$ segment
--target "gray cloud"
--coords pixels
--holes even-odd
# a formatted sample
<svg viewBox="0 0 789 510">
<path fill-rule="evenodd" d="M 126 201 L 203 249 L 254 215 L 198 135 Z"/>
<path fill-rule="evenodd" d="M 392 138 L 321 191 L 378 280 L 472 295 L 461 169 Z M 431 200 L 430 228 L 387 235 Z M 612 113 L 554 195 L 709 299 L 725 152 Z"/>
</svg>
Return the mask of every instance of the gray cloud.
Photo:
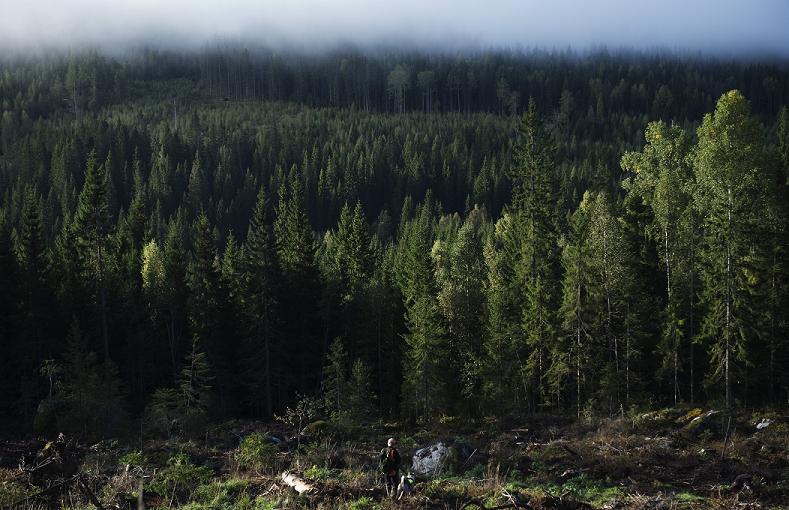
<svg viewBox="0 0 789 510">
<path fill-rule="evenodd" d="M 51 47 L 66 49 L 86 45 L 109 49 L 142 44 L 160 44 L 190 47 L 221 40 L 315 48 L 338 44 L 405 44 L 429 47 L 439 45 L 495 47 L 525 46 L 586 48 L 596 46 L 670 49 L 725 53 L 766 52 L 789 55 L 789 1 L 783 0 L 543 0 L 388 0 L 229 0 L 209 2 L 204 0 L 0 0 L 0 48 L 6 50 Z"/>
</svg>

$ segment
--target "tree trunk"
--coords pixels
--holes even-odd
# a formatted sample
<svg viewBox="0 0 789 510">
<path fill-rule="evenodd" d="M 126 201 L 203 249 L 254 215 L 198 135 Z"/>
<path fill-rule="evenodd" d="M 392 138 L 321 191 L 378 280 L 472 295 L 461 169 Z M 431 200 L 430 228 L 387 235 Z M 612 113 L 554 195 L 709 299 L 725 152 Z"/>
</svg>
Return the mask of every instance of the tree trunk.
<svg viewBox="0 0 789 510">
<path fill-rule="evenodd" d="M 675 319 L 672 306 L 672 301 L 673 295 L 671 283 L 671 264 L 669 256 L 669 241 L 668 228 L 664 228 L 664 256 L 666 268 L 667 308 L 669 310 L 668 319 L 675 323 L 671 325 L 670 334 L 673 336 L 669 339 L 672 344 L 673 370 L 673 393 L 674 405 L 676 405 L 678 400 L 678 345 L 676 344 Z"/>
<path fill-rule="evenodd" d="M 727 226 L 726 247 L 726 281 L 725 304 L 725 356 L 724 360 L 725 382 L 725 395 L 726 407 L 730 408 L 731 403 L 730 386 L 730 356 L 731 340 L 730 336 L 731 330 L 731 249 L 730 245 L 731 241 L 730 237 L 731 233 L 732 213 L 732 191 L 729 187 L 728 194 Z"/>
<path fill-rule="evenodd" d="M 576 289 L 576 346 L 577 350 L 576 377 L 576 402 L 577 418 L 580 418 L 581 386 L 581 314 L 580 308 L 581 306 L 581 295 L 580 272 L 580 253 L 576 262 L 577 277 L 579 280 Z"/>
<path fill-rule="evenodd" d="M 270 359 L 271 361 L 270 342 L 270 326 L 267 312 L 264 324 L 264 344 L 265 366 L 265 382 L 266 404 L 266 412 L 268 419 L 273 416 L 272 396 L 271 385 L 272 378 L 271 375 L 271 366 Z"/>
<path fill-rule="evenodd" d="M 106 364 L 110 361 L 108 331 L 107 321 L 106 300 L 106 291 L 104 283 L 104 266 L 103 262 L 101 242 L 98 238 L 100 234 L 97 234 L 97 251 L 98 277 L 97 284 L 99 292 L 101 324 L 101 331 L 104 349 L 104 360 Z"/>
<path fill-rule="evenodd" d="M 695 337 L 694 324 L 695 276 L 694 270 L 695 268 L 695 227 L 694 222 L 695 218 L 691 208 L 690 217 L 691 222 L 690 229 L 690 299 L 689 321 L 690 355 L 690 403 L 694 404 L 695 393 L 694 370 L 694 335 Z"/>
</svg>

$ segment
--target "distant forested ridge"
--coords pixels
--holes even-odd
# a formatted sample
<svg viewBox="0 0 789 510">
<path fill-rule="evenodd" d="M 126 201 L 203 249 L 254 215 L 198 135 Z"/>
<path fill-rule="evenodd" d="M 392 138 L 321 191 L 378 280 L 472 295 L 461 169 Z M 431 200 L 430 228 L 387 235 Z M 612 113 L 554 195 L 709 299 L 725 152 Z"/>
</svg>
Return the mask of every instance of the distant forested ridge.
<svg viewBox="0 0 789 510">
<path fill-rule="evenodd" d="M 150 433 L 194 432 L 210 420 L 236 417 L 270 419 L 306 395 L 318 396 L 326 413 L 360 422 L 380 416 L 427 422 L 449 416 L 505 418 L 533 412 L 618 413 L 653 405 L 704 402 L 746 407 L 789 404 L 789 256 L 789 113 L 789 65 L 783 62 L 726 61 L 665 55 L 553 52 L 450 54 L 335 52 L 318 55 L 220 48 L 188 53 L 137 51 L 121 59 L 94 53 L 7 58 L 0 63 L 0 407 L 4 428 L 18 432 L 68 430 L 90 435 L 115 434 L 139 418 Z"/>
</svg>

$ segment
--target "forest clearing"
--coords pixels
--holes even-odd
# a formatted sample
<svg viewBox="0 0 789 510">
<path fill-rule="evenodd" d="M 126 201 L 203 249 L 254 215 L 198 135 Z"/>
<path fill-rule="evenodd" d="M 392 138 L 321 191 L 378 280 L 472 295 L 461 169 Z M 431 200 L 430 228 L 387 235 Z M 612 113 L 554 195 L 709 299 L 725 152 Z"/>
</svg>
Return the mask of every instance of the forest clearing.
<svg viewBox="0 0 789 510">
<path fill-rule="evenodd" d="M 145 441 L 142 449 L 111 439 L 90 446 L 67 438 L 61 452 L 53 453 L 59 446 L 33 442 L 5 442 L 0 450 L 0 507 L 46 508 L 58 502 L 69 508 L 114 508 L 265 509 L 286 508 L 407 509 L 521 508 L 526 509 L 639 509 L 788 508 L 789 494 L 789 418 L 768 414 L 730 414 L 686 408 L 670 409 L 612 419 L 571 420 L 549 416 L 535 417 L 516 429 L 492 433 L 496 424 L 403 431 L 392 424 L 346 430 L 324 421 L 315 421 L 303 429 L 299 450 L 292 430 L 280 423 L 229 422 L 208 430 L 205 436 L 191 440 Z M 377 463 L 377 453 L 388 434 L 401 437 L 399 447 L 405 460 L 402 471 L 413 471 L 414 483 L 412 493 L 400 499 L 387 497 Z M 418 450 L 431 447 L 439 453 L 418 464 L 423 472 L 414 472 L 411 458 Z M 309 485 L 301 494 L 282 479 L 287 474 Z"/>
</svg>

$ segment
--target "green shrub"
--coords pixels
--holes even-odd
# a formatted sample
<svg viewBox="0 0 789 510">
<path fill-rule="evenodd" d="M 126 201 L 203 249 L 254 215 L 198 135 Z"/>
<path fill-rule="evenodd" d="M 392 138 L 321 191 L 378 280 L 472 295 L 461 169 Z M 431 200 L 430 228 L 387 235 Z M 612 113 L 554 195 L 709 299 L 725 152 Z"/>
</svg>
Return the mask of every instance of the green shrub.
<svg viewBox="0 0 789 510">
<path fill-rule="evenodd" d="M 561 484 L 549 481 L 541 481 L 530 479 L 510 482 L 506 485 L 506 489 L 511 492 L 523 489 L 532 494 L 546 494 L 558 497 L 569 495 L 575 499 L 591 504 L 595 508 L 610 504 L 614 501 L 620 501 L 627 497 L 625 493 L 619 486 L 611 486 L 602 481 L 593 479 L 585 475 L 572 478 Z"/>
<path fill-rule="evenodd" d="M 22 501 L 33 492 L 24 485 L 11 481 L 2 481 L 0 484 L 0 508 L 10 507 Z"/>
<path fill-rule="evenodd" d="M 448 428 L 452 429 L 456 429 L 463 423 L 461 419 L 457 416 L 452 416 L 444 414 L 440 415 L 438 420 L 440 424 Z"/>
<path fill-rule="evenodd" d="M 250 502 L 251 506 L 247 507 L 243 507 L 239 504 L 239 509 L 245 508 L 249 508 L 251 510 L 275 510 L 278 506 L 278 501 L 267 498 L 263 496 L 258 496 Z"/>
<path fill-rule="evenodd" d="M 313 422 L 312 422 L 305 426 L 302 432 L 309 436 L 322 437 L 331 435 L 333 432 L 333 427 L 329 423 L 324 420 L 318 420 Z"/>
<path fill-rule="evenodd" d="M 181 402 L 181 396 L 175 388 L 160 388 L 155 391 L 151 397 L 150 401 L 145 410 L 143 419 L 146 431 L 152 434 L 164 436 L 169 438 L 173 436 L 179 428 L 179 424 L 182 417 Z"/>
<path fill-rule="evenodd" d="M 466 477 L 474 479 L 480 479 L 485 477 L 487 468 L 486 466 L 480 463 L 477 463 L 465 472 Z"/>
<path fill-rule="evenodd" d="M 119 466 L 124 467 L 127 465 L 134 467 L 143 467 L 148 465 L 148 460 L 146 456 L 140 451 L 131 451 L 121 456 L 118 461 Z"/>
<path fill-rule="evenodd" d="M 316 481 L 319 480 L 334 479 L 339 478 L 340 474 L 339 470 L 314 465 L 304 471 L 304 475 L 307 479 Z"/>
<path fill-rule="evenodd" d="M 376 510 L 381 508 L 380 504 L 371 498 L 367 496 L 363 496 L 349 504 L 348 507 L 349 510 Z"/>
<path fill-rule="evenodd" d="M 265 435 L 259 432 L 255 432 L 245 437 L 241 442 L 235 453 L 235 458 L 240 468 L 252 470 L 259 472 L 267 468 L 273 468 L 275 465 L 277 449 Z"/>
<path fill-rule="evenodd" d="M 187 501 L 196 488 L 209 482 L 213 473 L 208 467 L 194 465 L 185 454 L 179 453 L 169 458 L 166 467 L 155 474 L 148 488 L 153 492 L 168 498 L 173 496 L 179 501 Z"/>
<path fill-rule="evenodd" d="M 206 507 L 213 509 L 225 509 L 229 510 L 237 508 L 240 506 L 251 505 L 247 494 L 248 482 L 237 479 L 231 479 L 224 481 L 214 481 L 200 486 L 195 489 L 192 495 L 193 501 Z"/>
</svg>

